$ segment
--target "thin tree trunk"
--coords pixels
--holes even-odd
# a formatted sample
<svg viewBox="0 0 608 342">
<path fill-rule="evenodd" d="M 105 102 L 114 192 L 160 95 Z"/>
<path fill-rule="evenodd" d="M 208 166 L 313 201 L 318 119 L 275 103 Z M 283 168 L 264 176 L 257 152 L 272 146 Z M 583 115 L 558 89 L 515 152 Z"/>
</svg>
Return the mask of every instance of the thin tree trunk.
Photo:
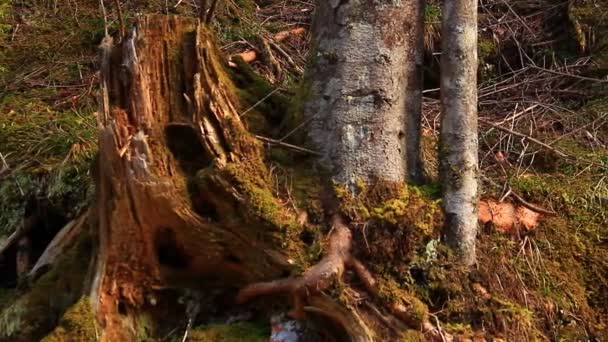
<svg viewBox="0 0 608 342">
<path fill-rule="evenodd" d="M 406 119 L 406 138 L 407 164 L 408 180 L 415 182 L 422 182 L 424 177 L 422 160 L 421 155 L 421 131 L 422 109 L 423 72 L 424 52 L 424 17 L 426 0 L 415 0 L 406 2 L 408 7 L 407 12 L 411 13 L 412 25 L 405 33 L 408 43 L 406 47 L 409 59 L 405 65 L 407 78 L 405 87 L 406 109 L 405 107 Z"/>
<path fill-rule="evenodd" d="M 446 220 L 447 240 L 460 254 L 465 265 L 472 265 L 475 260 L 475 243 L 477 230 L 478 192 L 477 90 L 477 0 L 454 0 L 443 2 L 443 9 L 441 76 L 441 102 L 442 108 L 440 144 L 440 163 L 442 182 L 444 187 L 443 206 Z"/>
<path fill-rule="evenodd" d="M 313 62 L 308 76 L 310 93 L 304 110 L 312 119 L 309 137 L 318 150 L 324 154 L 320 164 L 325 166 L 339 183 L 352 186 L 359 180 L 366 182 L 374 178 L 394 182 L 403 182 L 408 174 L 416 177 L 419 160 L 416 146 L 419 142 L 419 127 L 416 122 L 407 127 L 406 123 L 419 120 L 421 95 L 420 88 L 421 40 L 420 27 L 421 1 L 383 1 L 353 0 L 349 1 L 318 1 L 313 28 Z M 408 169 L 408 162 L 413 164 L 411 174 Z M 412 144 L 411 150 L 406 147 L 408 141 Z"/>
</svg>

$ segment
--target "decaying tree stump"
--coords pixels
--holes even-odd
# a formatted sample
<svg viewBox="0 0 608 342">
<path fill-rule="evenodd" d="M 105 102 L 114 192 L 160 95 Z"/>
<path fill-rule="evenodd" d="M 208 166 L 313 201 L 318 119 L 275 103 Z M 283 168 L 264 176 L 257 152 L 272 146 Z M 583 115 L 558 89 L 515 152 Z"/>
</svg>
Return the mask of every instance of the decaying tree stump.
<svg viewBox="0 0 608 342">
<path fill-rule="evenodd" d="M 178 17 L 143 17 L 121 45 L 115 46 L 109 37 L 103 42 L 104 109 L 100 114 L 99 167 L 97 200 L 100 244 L 95 292 L 99 299 L 98 311 L 108 340 L 124 340 L 134 333 L 134 313 L 142 307 L 154 302 L 154 288 L 167 286 L 176 273 L 192 275 L 210 283 L 229 283 L 236 286 L 261 278 L 278 276 L 286 263 L 267 251 L 266 241 L 257 238 L 253 224 L 262 224 L 237 213 L 236 208 L 248 201 L 243 182 L 227 170 L 237 168 L 248 171 L 248 180 L 258 180 L 263 187 L 266 170 L 262 160 L 260 145 L 247 132 L 239 119 L 229 82 L 222 69 L 213 42 L 205 28 Z M 205 218 L 196 211 L 188 188 L 199 170 L 204 170 L 203 180 L 208 188 L 205 194 L 204 209 L 217 215 L 214 219 Z"/>
<path fill-rule="evenodd" d="M 211 34 L 204 26 L 184 18 L 169 16 L 148 16 L 140 19 L 123 43 L 116 44 L 107 36 L 102 44 L 102 63 L 103 105 L 99 117 L 100 131 L 96 178 L 97 191 L 96 200 L 99 235 L 96 275 L 92 287 L 92 299 L 106 341 L 138 340 L 144 323 L 158 302 L 157 288 L 180 287 L 186 279 L 201 288 L 226 287 L 238 288 L 253 282 L 276 279 L 289 270 L 287 239 L 300 231 L 294 215 L 281 207 L 272 193 L 260 143 L 246 129 L 240 119 L 233 85 L 225 73 Z M 339 318 L 348 335 L 361 341 L 372 340 L 372 335 L 359 317 L 322 296 L 308 303 L 316 302 L 317 312 Z"/>
</svg>

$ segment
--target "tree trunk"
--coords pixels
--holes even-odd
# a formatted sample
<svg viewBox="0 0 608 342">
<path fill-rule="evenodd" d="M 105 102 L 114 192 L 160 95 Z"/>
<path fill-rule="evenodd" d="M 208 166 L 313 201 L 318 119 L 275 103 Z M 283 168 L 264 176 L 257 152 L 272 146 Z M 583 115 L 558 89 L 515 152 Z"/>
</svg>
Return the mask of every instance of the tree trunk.
<svg viewBox="0 0 608 342">
<path fill-rule="evenodd" d="M 337 1 L 318 1 L 313 26 L 313 60 L 308 78 L 310 94 L 304 110 L 311 119 L 310 139 L 323 156 L 321 162 L 330 172 L 338 182 L 352 186 L 359 180 L 366 182 L 373 179 L 380 179 L 393 182 L 403 182 L 407 177 L 418 178 L 420 174 L 419 146 L 421 99 L 422 29 L 422 1 Z"/>
<path fill-rule="evenodd" d="M 477 229 L 478 193 L 478 163 L 477 110 L 477 0 L 455 0 L 443 2 L 441 76 L 441 100 L 442 110 L 440 140 L 440 164 L 443 187 L 443 205 L 448 242 L 461 254 L 463 263 L 468 266 L 475 262 L 475 244 Z"/>
<path fill-rule="evenodd" d="M 404 66 L 407 78 L 405 87 L 406 109 L 406 140 L 407 168 L 409 180 L 413 182 L 422 182 L 424 179 L 424 170 L 421 152 L 422 97 L 423 81 L 424 45 L 424 21 L 426 0 L 414 0 L 406 4 L 411 7 L 406 10 L 411 16 L 409 18 L 413 23 L 405 33 L 408 43 L 406 47 L 408 56 L 408 61 Z"/>
</svg>

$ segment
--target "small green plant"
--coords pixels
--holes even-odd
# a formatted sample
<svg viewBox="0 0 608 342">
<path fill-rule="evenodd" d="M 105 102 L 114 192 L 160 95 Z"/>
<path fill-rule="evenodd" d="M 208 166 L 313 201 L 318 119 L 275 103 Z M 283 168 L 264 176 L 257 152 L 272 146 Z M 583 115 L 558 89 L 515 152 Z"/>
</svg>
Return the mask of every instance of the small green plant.
<svg viewBox="0 0 608 342">
<path fill-rule="evenodd" d="M 441 8 L 439 5 L 433 4 L 428 4 L 425 8 L 425 22 L 428 23 L 436 23 L 440 21 L 441 15 Z"/>
</svg>

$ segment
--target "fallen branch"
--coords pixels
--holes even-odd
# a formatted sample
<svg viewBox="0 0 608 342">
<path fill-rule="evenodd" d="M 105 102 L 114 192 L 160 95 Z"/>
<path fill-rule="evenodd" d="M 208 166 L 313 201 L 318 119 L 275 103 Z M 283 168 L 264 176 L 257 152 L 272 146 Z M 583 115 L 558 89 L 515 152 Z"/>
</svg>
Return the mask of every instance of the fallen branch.
<svg viewBox="0 0 608 342">
<path fill-rule="evenodd" d="M 564 72 L 562 72 L 555 70 L 543 68 L 534 65 L 530 65 L 531 68 L 543 71 L 562 76 L 570 77 L 582 80 L 587 81 L 598 83 L 608 83 L 608 80 L 605 80 L 587 77 L 573 74 L 569 74 Z"/>
<path fill-rule="evenodd" d="M 523 206 L 533 211 L 544 214 L 552 216 L 557 216 L 557 213 L 553 211 L 545 209 L 535 205 L 528 202 L 515 192 L 511 191 L 510 194 L 515 200 Z"/>
<path fill-rule="evenodd" d="M 532 204 L 528 202 L 522 197 L 518 194 L 509 186 L 509 187 L 505 196 L 510 196 L 517 202 L 528 209 L 533 211 L 539 213 L 551 216 L 557 216 L 557 213 L 554 211 L 542 208 L 536 205 Z M 482 176 L 482 178 L 498 188 L 504 188 L 488 177 Z"/>
<path fill-rule="evenodd" d="M 487 124 L 497 129 L 513 135 L 521 137 L 541 146 L 553 152 L 562 157 L 571 157 L 571 156 L 545 143 L 528 135 L 512 130 L 486 120 L 480 118 L 479 121 L 483 123 Z"/>
<path fill-rule="evenodd" d="M 255 50 L 251 49 L 240 53 L 229 56 L 229 61 L 228 63 L 230 67 L 236 67 L 237 65 L 232 60 L 234 57 L 239 56 L 246 62 L 249 63 L 255 61 L 257 58 L 257 54 Z M 303 34 L 306 28 L 300 27 L 285 31 L 278 32 L 280 33 L 275 34 L 274 39 L 275 41 L 279 42 L 283 41 L 292 36 Z"/>
<path fill-rule="evenodd" d="M 608 170 L 608 166 L 594 161 L 579 157 L 568 154 L 553 147 L 548 144 L 543 142 L 528 135 L 503 127 L 499 125 L 480 118 L 479 121 L 483 123 L 487 124 L 497 129 L 513 135 L 521 137 L 530 141 L 544 148 L 557 154 L 558 156 L 575 161 L 584 162 L 606 170 Z"/>
</svg>

